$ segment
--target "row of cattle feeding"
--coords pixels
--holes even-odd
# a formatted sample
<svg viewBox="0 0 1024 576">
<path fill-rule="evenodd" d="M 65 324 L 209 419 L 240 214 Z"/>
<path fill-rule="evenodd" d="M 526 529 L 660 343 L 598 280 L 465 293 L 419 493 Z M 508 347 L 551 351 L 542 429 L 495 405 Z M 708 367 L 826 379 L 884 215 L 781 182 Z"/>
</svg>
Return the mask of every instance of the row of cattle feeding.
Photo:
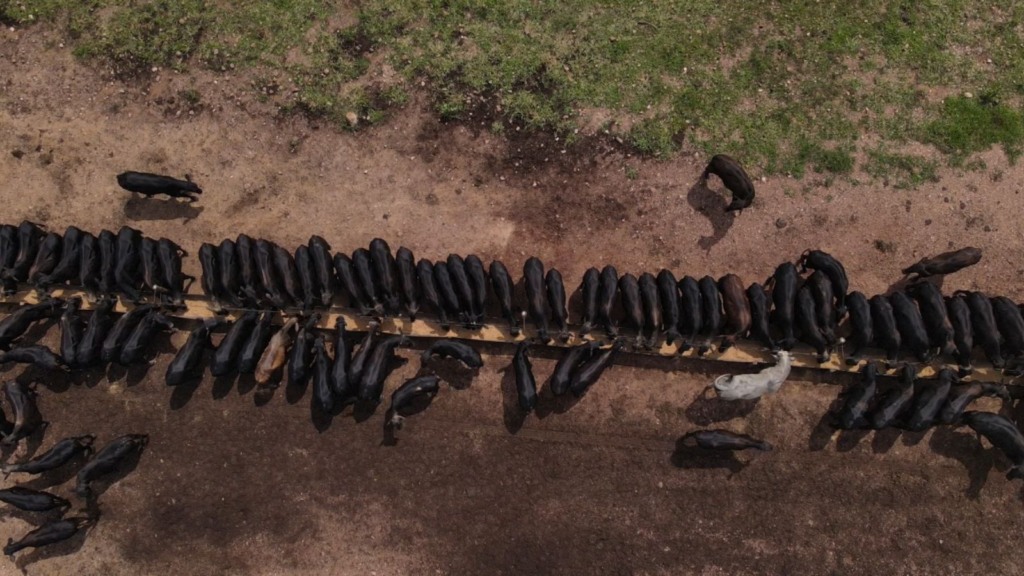
<svg viewBox="0 0 1024 576">
<path fill-rule="evenodd" d="M 286 371 L 289 385 L 303 388 L 312 380 L 312 407 L 322 414 L 335 415 L 345 406 L 354 403 L 371 410 L 381 402 L 385 381 L 393 366 L 397 349 L 409 343 L 405 335 L 380 336 L 378 324 L 374 323 L 361 339 L 358 348 L 352 347 L 343 317 L 337 319 L 331 353 L 325 336 L 314 331 L 320 315 L 314 313 L 302 325 L 294 315 L 275 333 L 268 312 L 247 311 L 231 325 L 221 342 L 214 348 L 210 338 L 210 330 L 224 321 L 216 318 L 208 320 L 191 331 L 189 338 L 168 366 L 165 378 L 167 385 L 178 386 L 202 377 L 204 350 L 215 348 L 210 364 L 211 374 L 218 377 L 234 373 L 252 373 L 259 386 L 275 386 L 280 375 Z M 474 372 L 484 365 L 480 354 L 470 345 L 455 340 L 440 339 L 431 343 L 421 354 L 421 367 L 416 376 L 394 390 L 389 410 L 392 422 L 400 422 L 403 411 L 425 394 L 431 398 L 438 392 L 439 379 L 429 364 L 437 358 L 452 358 Z M 548 382 L 553 396 L 562 396 L 570 392 L 576 397 L 582 397 L 612 363 L 623 344 L 617 342 L 605 349 L 592 340 L 571 348 L 559 360 Z M 517 346 L 512 362 L 519 408 L 525 413 L 533 410 L 537 400 L 537 385 L 529 355 L 530 342 L 524 339 Z"/>
<path fill-rule="evenodd" d="M 143 290 L 153 291 L 168 306 L 181 306 L 186 289 L 185 280 L 192 277 L 182 274 L 182 258 L 186 253 L 174 242 L 165 238 L 155 239 L 143 236 L 138 230 L 125 226 L 116 233 L 106 229 L 95 235 L 73 226 L 68 226 L 63 235 L 28 221 L 23 221 L 18 227 L 8 224 L 0 225 L 0 284 L 5 293 L 14 292 L 19 284 L 29 284 L 43 291 L 56 286 L 73 285 L 97 297 L 120 295 L 134 302 L 142 301 Z"/>
<path fill-rule="evenodd" d="M 253 374 L 257 384 L 272 387 L 286 370 L 290 385 L 303 386 L 312 379 L 314 408 L 331 415 L 354 401 L 371 408 L 379 404 L 396 348 L 409 342 L 407 335 L 381 336 L 379 323 L 374 323 L 354 349 L 342 317 L 338 317 L 333 340 L 333 355 L 329 353 L 326 337 L 313 329 L 319 321 L 318 312 L 301 321 L 294 315 L 279 328 L 273 325 L 274 311 L 247 311 L 231 324 L 217 346 L 212 344 L 212 332 L 226 321 L 220 318 L 209 319 L 193 329 L 168 366 L 164 381 L 173 387 L 202 377 L 208 350 L 214 348 L 209 362 L 210 372 L 218 378 L 232 373 Z M 118 317 L 114 312 L 114 300 L 106 297 L 97 301 L 87 321 L 81 319 L 81 297 L 67 298 L 49 298 L 40 303 L 20 306 L 0 322 L 0 347 L 8 351 L 0 355 L 0 365 L 10 362 L 25 363 L 52 370 L 85 369 L 114 362 L 126 366 L 146 361 L 146 347 L 151 347 L 157 333 L 175 328 L 157 304 L 140 304 Z M 569 392 L 580 398 L 608 366 L 623 344 L 619 341 L 603 351 L 592 341 L 571 348 L 558 364 L 551 379 L 552 391 L 557 397 Z M 483 365 L 479 355 L 469 344 L 442 338 L 430 344 L 422 356 L 425 369 L 434 357 L 454 358 L 473 371 Z M 537 385 L 528 362 L 526 340 L 518 346 L 514 360 L 519 406 L 525 411 L 533 410 L 537 396 Z M 59 316 L 60 344 L 56 354 L 46 345 L 25 343 L 24 336 L 34 324 Z M 400 387 L 392 399 L 392 411 L 402 409 L 402 398 L 413 398 L 410 389 L 437 388 L 436 378 L 432 381 L 421 379 Z"/>
<path fill-rule="evenodd" d="M 969 372 L 974 344 L 978 343 L 996 369 L 1006 367 L 1006 357 L 1024 354 L 1024 319 L 1017 305 L 1005 297 L 989 298 L 979 292 L 959 292 L 946 299 L 932 283 L 916 282 L 905 291 L 868 298 L 858 292 L 848 292 L 848 280 L 842 264 L 827 253 L 811 249 L 796 264 L 782 263 L 765 283 L 746 286 L 737 275 L 677 279 L 671 271 L 620 275 L 613 266 L 587 269 L 579 288 L 579 332 L 586 333 L 597 326 L 614 339 L 618 334 L 620 319 L 635 334 L 637 344 L 652 348 L 662 339 L 705 354 L 719 336 L 724 350 L 741 337 L 753 338 L 771 349 L 791 349 L 800 340 L 815 349 L 821 362 L 842 339 L 838 327 L 849 309 L 850 363 L 856 363 L 865 347 L 880 347 L 892 363 L 905 351 L 926 362 L 940 352 L 954 355 L 963 372 Z M 445 261 L 416 260 L 411 251 L 403 247 L 393 254 L 386 241 L 378 238 L 349 255 L 336 252 L 318 235 L 291 252 L 272 242 L 243 235 L 200 247 L 203 292 L 220 306 L 309 310 L 332 305 L 339 294 L 364 314 L 379 316 L 405 314 L 414 319 L 427 306 L 446 328 L 453 319 L 472 329 L 482 325 L 492 305 L 507 319 L 512 335 L 519 335 L 524 315 L 535 325 L 538 339 L 548 342 L 552 323 L 562 341 L 569 340 L 568 301 L 562 275 L 533 257 L 524 262 L 521 291 L 503 262 L 493 260 L 487 269 L 479 257 L 450 254 Z M 189 276 L 182 274 L 182 248 L 166 238 L 154 240 L 127 226 L 95 236 L 70 225 L 63 236 L 27 221 L 18 226 L 0 225 L 0 281 L 8 292 L 24 281 L 40 289 L 71 283 L 98 297 L 117 294 L 138 303 L 148 291 L 170 308 L 181 305 Z M 970 248 L 924 260 L 904 271 L 924 275 L 954 271 L 980 260 L 980 251 Z M 815 271 L 803 281 L 796 267 Z"/>
<path fill-rule="evenodd" d="M 997 396 L 1008 402 L 1013 396 L 1005 385 L 985 382 L 959 384 L 959 377 L 951 368 L 941 368 L 935 382 L 918 382 L 916 369 L 909 363 L 903 364 L 898 382 L 888 387 L 880 383 L 878 364 L 870 361 L 862 367 L 860 380 L 844 390 L 839 406 L 830 414 L 831 426 L 844 430 L 900 428 L 919 433 L 935 425 L 969 426 L 978 434 L 987 438 L 1009 458 L 1013 465 L 1007 478 L 1024 478 L 1024 437 L 1014 422 L 1002 414 L 966 410 L 974 401 L 983 396 Z M 777 351 L 778 363 L 755 374 L 721 375 L 712 384 L 720 400 L 755 400 L 766 394 L 777 392 L 788 376 L 791 365 L 789 352 Z M 698 447 L 735 450 L 751 448 L 766 450 L 771 446 L 757 439 L 736 436 L 722 431 L 699 431 L 686 436 L 693 436 Z"/>
<path fill-rule="evenodd" d="M 846 361 L 855 365 L 866 347 L 879 347 L 893 363 L 906 350 L 925 363 L 941 352 L 954 355 L 963 372 L 970 372 L 974 343 L 978 342 L 995 368 L 1005 367 L 1004 351 L 1015 357 L 1024 352 L 1024 319 L 1017 305 L 1005 297 L 989 298 L 978 292 L 959 292 L 946 299 L 932 282 L 918 281 L 903 291 L 866 298 L 861 292 L 851 292 L 844 267 L 837 259 L 820 250 L 809 250 L 795 263 L 781 263 L 766 283 L 745 285 L 737 275 L 679 279 L 670 271 L 620 275 L 613 266 L 587 269 L 579 288 L 578 309 L 581 335 L 599 326 L 610 338 L 618 337 L 620 320 L 636 335 L 637 346 L 654 347 L 663 339 L 684 351 L 695 346 L 704 355 L 721 336 L 720 350 L 728 348 L 743 336 L 755 339 L 770 349 L 790 350 L 800 341 L 814 348 L 823 363 L 831 350 L 842 342 L 839 324 L 849 311 L 848 333 L 853 348 Z M 329 306 L 339 291 L 364 314 L 417 316 L 426 305 L 446 328 L 454 317 L 468 327 L 480 327 L 493 301 L 515 335 L 519 335 L 524 308 L 541 341 L 549 341 L 552 324 L 560 340 L 568 341 L 570 318 L 562 275 L 554 268 L 546 270 L 539 258 L 531 257 L 523 265 L 524 307 L 508 269 L 501 261 L 492 261 L 486 270 L 479 257 L 450 254 L 445 261 L 417 260 L 405 246 L 393 255 L 386 241 L 378 238 L 349 255 L 338 253 L 331 257 L 330 246 L 317 235 L 291 253 L 271 243 L 242 236 L 217 245 L 204 244 L 200 251 L 203 290 L 212 299 L 235 306 Z M 908 267 L 907 272 L 925 275 L 971 265 L 981 257 L 976 249 L 966 249 Z M 809 269 L 814 271 L 804 281 L 800 275 Z"/>
<path fill-rule="evenodd" d="M 1012 397 L 1005 385 L 977 382 L 965 385 L 958 384 L 958 376 L 949 368 L 940 369 L 936 382 L 925 385 L 915 385 L 916 370 L 906 363 L 896 384 L 884 391 L 878 384 L 878 368 L 874 362 L 869 362 L 863 367 L 861 380 L 845 390 L 841 404 L 832 415 L 833 425 L 842 430 L 900 428 L 920 432 L 937 425 L 968 426 L 980 436 L 984 437 L 1007 456 L 1012 465 L 1006 475 L 1008 479 L 1024 478 L 1024 435 L 1012 420 L 1001 414 L 991 412 L 966 410 L 972 402 L 983 396 L 997 396 L 1008 402 Z"/>
<path fill-rule="evenodd" d="M 396 349 L 408 343 L 406 335 L 380 336 L 379 323 L 373 323 L 355 350 L 343 317 L 337 319 L 331 355 L 324 335 L 314 330 L 321 317 L 317 312 L 306 318 L 292 316 L 279 328 L 273 325 L 277 312 L 249 310 L 241 314 L 230 326 L 217 346 L 212 346 L 212 332 L 226 322 L 222 317 L 210 318 L 193 329 L 166 369 L 165 382 L 175 387 L 201 378 L 208 350 L 214 349 L 208 365 L 216 378 L 233 373 L 253 374 L 257 385 L 273 386 L 285 370 L 290 385 L 303 387 L 313 381 L 313 401 L 323 413 L 332 414 L 353 401 L 371 407 L 378 405 Z M 80 297 L 51 298 L 34 305 L 22 305 L 0 322 L 0 364 L 11 362 L 26 363 L 53 370 L 84 369 L 112 362 L 127 366 L 145 361 L 157 332 L 175 329 L 173 323 L 156 304 L 142 304 L 117 317 L 111 298 L 98 301 L 86 321 L 82 316 Z M 570 349 L 558 365 L 551 380 L 552 391 L 558 396 L 570 391 L 578 398 L 597 380 L 622 346 L 621 341 L 602 351 L 594 341 Z M 483 366 L 479 354 L 469 345 L 444 338 L 432 343 L 422 355 L 425 369 L 429 360 L 437 356 L 455 358 L 472 370 Z M 514 361 L 521 408 L 532 411 L 536 396 L 536 387 L 527 355 L 527 340 L 517 350 Z M 33 324 L 60 316 L 60 347 L 56 353 L 47 346 L 23 342 Z M 409 394 L 401 392 L 398 399 Z"/>
</svg>

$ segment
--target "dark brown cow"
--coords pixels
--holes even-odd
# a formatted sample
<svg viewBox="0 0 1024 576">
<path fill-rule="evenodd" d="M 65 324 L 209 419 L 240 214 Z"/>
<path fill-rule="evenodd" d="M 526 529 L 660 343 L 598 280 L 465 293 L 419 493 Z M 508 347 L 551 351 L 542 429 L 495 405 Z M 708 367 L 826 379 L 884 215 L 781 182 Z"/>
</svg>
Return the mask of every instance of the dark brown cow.
<svg viewBox="0 0 1024 576">
<path fill-rule="evenodd" d="M 936 256 L 924 258 L 915 264 L 902 270 L 905 275 L 917 274 L 920 278 L 936 275 L 950 274 L 979 262 L 982 256 L 981 250 L 973 247 L 967 247 L 954 251 L 946 252 Z"/>
<path fill-rule="evenodd" d="M 725 315 L 725 321 L 724 336 L 719 350 L 724 350 L 734 345 L 737 339 L 743 336 L 750 330 L 752 319 L 750 304 L 744 289 L 742 280 L 736 274 L 727 274 L 719 280 L 718 285 L 722 298 Z"/>
<path fill-rule="evenodd" d="M 719 177 L 724 185 L 732 194 L 732 202 L 726 207 L 726 212 L 743 209 L 751 205 L 756 195 L 752 181 L 738 161 L 726 155 L 719 154 L 713 157 L 701 175 L 701 184 L 706 186 L 709 176 L 713 174 Z"/>
</svg>

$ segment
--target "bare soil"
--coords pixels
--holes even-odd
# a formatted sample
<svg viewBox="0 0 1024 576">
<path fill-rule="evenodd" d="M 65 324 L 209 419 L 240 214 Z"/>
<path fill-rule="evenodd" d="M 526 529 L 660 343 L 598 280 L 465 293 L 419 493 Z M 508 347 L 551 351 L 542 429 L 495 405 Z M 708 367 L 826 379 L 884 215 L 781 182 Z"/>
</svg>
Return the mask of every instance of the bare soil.
<svg viewBox="0 0 1024 576">
<path fill-rule="evenodd" d="M 102 491 L 100 522 L 83 537 L 0 564 L 0 574 L 316 574 L 1015 574 L 1024 571 L 1017 546 L 1023 527 L 1021 484 L 1005 480 L 1006 460 L 962 430 L 833 435 L 822 418 L 839 391 L 840 377 L 808 372 L 756 405 L 724 405 L 703 395 L 704 386 L 724 368 L 710 363 L 628 361 L 611 369 L 585 398 L 570 407 L 543 396 L 537 413 L 522 419 L 513 409 L 508 349 L 488 346 L 483 369 L 471 376 L 449 367 L 445 374 L 469 388 L 446 387 L 428 410 L 407 420 L 394 446 L 383 442 L 383 409 L 361 423 L 346 414 L 321 431 L 310 422 L 308 391 L 282 389 L 266 404 L 256 405 L 250 381 L 204 379 L 195 389 L 171 390 L 162 381 L 175 344 L 163 341 L 151 368 L 94 370 L 67 377 L 11 369 L 1 376 L 36 381 L 49 430 L 13 456 L 17 461 L 69 434 L 96 433 L 102 442 L 129 431 L 150 433 L 151 443 L 135 469 Z M 980 289 L 1021 299 L 1021 169 L 996 152 L 984 155 L 985 172 L 944 171 L 940 182 L 909 191 L 874 184 L 769 178 L 759 184 L 756 205 L 738 215 L 724 215 L 720 185 L 695 186 L 704 161 L 684 156 L 668 162 L 641 161 L 594 138 L 566 151 L 552 137 L 497 137 L 472 125 L 444 125 L 419 112 L 417 103 L 382 126 L 350 135 L 299 117 L 284 116 L 252 97 L 244 77 L 158 72 L 150 84 L 126 86 L 76 62 L 45 28 L 0 32 L 0 167 L 3 222 L 28 218 L 59 230 L 70 224 L 94 231 L 129 224 L 151 236 L 175 238 L 188 250 L 244 231 L 292 247 L 316 232 L 344 251 L 379 237 L 435 259 L 454 252 L 504 260 L 513 269 L 534 254 L 575 283 L 588 266 L 610 263 L 634 273 L 666 267 L 692 275 L 736 273 L 748 281 L 765 279 L 778 263 L 818 247 L 843 260 L 854 288 L 869 294 L 886 290 L 910 261 L 954 247 L 973 244 L 985 252 L 980 265 L 947 279 L 943 290 Z M 135 198 L 116 187 L 114 175 L 126 169 L 191 175 L 206 191 L 196 204 Z M 776 447 L 771 453 L 714 458 L 677 448 L 677 437 L 699 427 L 724 427 L 766 439 Z M 36 517 L 8 514 L 0 522 L 0 541 L 27 532 Z M 409 361 L 390 377 L 386 394 L 419 367 L 414 351 L 403 351 Z M 539 381 L 547 378 L 556 358 L 540 349 L 534 364 Z M 68 495 L 72 486 L 64 475 L 31 482 Z M 185 88 L 202 94 L 199 107 L 181 101 Z M 42 341 L 55 345 L 58 330 L 52 327 Z"/>
</svg>

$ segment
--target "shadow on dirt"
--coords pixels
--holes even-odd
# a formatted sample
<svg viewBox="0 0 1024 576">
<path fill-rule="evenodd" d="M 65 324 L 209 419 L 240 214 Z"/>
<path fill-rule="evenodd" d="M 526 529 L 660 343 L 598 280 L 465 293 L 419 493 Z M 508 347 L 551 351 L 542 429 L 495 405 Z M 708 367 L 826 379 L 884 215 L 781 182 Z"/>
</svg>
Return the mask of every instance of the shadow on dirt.
<svg viewBox="0 0 1024 576">
<path fill-rule="evenodd" d="M 960 432 L 945 426 L 940 426 L 935 428 L 929 443 L 930 448 L 937 454 L 959 461 L 966 469 L 969 481 L 965 494 L 971 499 L 977 499 L 986 482 L 990 470 L 994 467 L 996 450 L 992 448 L 985 449 L 971 433 Z"/>
<path fill-rule="evenodd" d="M 749 463 L 740 460 L 735 452 L 726 450 L 709 450 L 686 445 L 684 441 L 685 437 L 680 437 L 676 442 L 676 446 L 670 458 L 671 464 L 677 468 L 688 469 L 723 469 L 728 471 L 731 476 L 740 473 Z"/>
<path fill-rule="evenodd" d="M 188 404 L 203 381 L 202 377 L 197 377 L 174 387 L 170 397 L 169 406 L 171 410 L 177 410 L 182 408 Z"/>
<path fill-rule="evenodd" d="M 857 429 L 853 430 L 842 430 L 836 439 L 836 448 L 837 452 L 848 452 L 857 447 L 860 443 L 871 431 L 870 429 Z"/>
<path fill-rule="evenodd" d="M 502 374 L 501 386 L 502 396 L 503 422 L 508 432 L 514 435 L 521 429 L 529 413 L 521 409 L 518 402 L 518 397 L 515 379 L 515 372 L 513 366 L 509 364 L 506 368 L 499 370 Z"/>
<path fill-rule="evenodd" d="M 690 421 L 700 426 L 705 426 L 716 423 L 744 417 L 751 413 L 757 406 L 759 400 L 737 400 L 733 401 L 720 399 L 710 388 L 706 388 L 685 410 L 685 414 Z"/>
<path fill-rule="evenodd" d="M 566 392 L 560 396 L 554 395 L 551 389 L 551 379 L 550 375 L 538 391 L 538 396 L 535 411 L 538 419 L 543 419 L 552 414 L 563 414 L 569 410 L 578 403 L 581 399 L 570 392 Z M 513 378 L 513 388 L 514 386 L 514 376 Z"/>
<path fill-rule="evenodd" d="M 898 428 L 890 427 L 879 430 L 876 430 L 872 439 L 872 451 L 876 454 L 887 453 L 897 441 L 904 432 Z"/>
<path fill-rule="evenodd" d="M 736 213 L 724 211 L 730 202 L 727 196 L 712 190 L 702 183 L 698 182 L 689 189 L 687 196 L 688 203 L 698 212 L 706 217 L 712 225 L 712 234 L 708 236 L 702 236 L 697 243 L 700 248 L 707 251 L 723 239 L 736 220 Z"/>
<path fill-rule="evenodd" d="M 219 400 L 225 398 L 230 392 L 239 378 L 239 374 L 232 372 L 225 375 L 215 377 L 211 389 L 211 395 L 214 400 Z"/>
<path fill-rule="evenodd" d="M 429 361 L 422 363 L 418 374 L 432 373 L 437 375 L 441 380 L 447 383 L 453 388 L 457 390 L 465 390 L 469 388 L 476 377 L 479 373 L 480 369 L 470 369 L 457 360 L 449 358 L 436 358 Z"/>
<path fill-rule="evenodd" d="M 808 443 L 809 450 L 813 452 L 821 451 L 831 443 L 832 437 L 835 432 L 833 416 L 830 411 L 826 411 L 815 425 L 811 432 Z"/>
<path fill-rule="evenodd" d="M 332 425 L 334 417 L 341 411 L 340 409 L 333 413 L 326 412 L 320 408 L 316 402 L 311 401 L 309 404 L 310 406 L 310 416 L 311 422 L 316 430 L 320 433 L 326 432 Z"/>
<path fill-rule="evenodd" d="M 157 199 L 142 197 L 133 194 L 124 205 L 124 213 L 127 219 L 135 221 L 154 220 L 181 220 L 187 222 L 197 217 L 203 212 L 204 208 L 182 200 L 170 199 Z"/>
</svg>

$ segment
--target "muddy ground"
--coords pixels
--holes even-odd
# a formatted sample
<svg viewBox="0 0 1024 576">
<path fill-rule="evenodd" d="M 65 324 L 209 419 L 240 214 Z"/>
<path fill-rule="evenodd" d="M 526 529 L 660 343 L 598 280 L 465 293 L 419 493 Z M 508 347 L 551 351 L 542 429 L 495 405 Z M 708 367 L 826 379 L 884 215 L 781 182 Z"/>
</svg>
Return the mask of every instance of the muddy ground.
<svg viewBox="0 0 1024 576">
<path fill-rule="evenodd" d="M 508 349 L 486 348 L 486 367 L 473 376 L 445 370 L 463 389 L 446 387 L 428 410 L 408 420 L 395 445 L 383 444 L 383 410 L 358 424 L 348 412 L 321 432 L 310 421 L 308 391 L 280 388 L 271 402 L 257 406 L 250 381 L 204 379 L 195 389 L 169 390 L 161 379 L 180 335 L 157 344 L 160 351 L 150 369 L 91 371 L 67 377 L 9 369 L 0 376 L 37 382 L 49 430 L 13 459 L 70 434 L 96 433 L 102 442 L 129 431 L 150 433 L 151 443 L 135 469 L 101 493 L 101 520 L 85 537 L 0 564 L 0 573 L 59 574 L 1014 574 L 1024 570 L 1017 546 L 1023 525 L 1021 483 L 1005 480 L 1006 461 L 963 431 L 941 428 L 927 434 L 832 434 L 821 419 L 840 389 L 840 377 L 807 372 L 755 406 L 726 406 L 701 396 L 705 385 L 726 367 L 705 363 L 632 362 L 613 368 L 581 402 L 567 407 L 542 397 L 537 413 L 522 420 L 511 408 Z M 575 284 L 586 267 L 608 263 L 634 273 L 666 267 L 692 275 L 736 273 L 748 280 L 764 279 L 778 263 L 816 246 L 842 259 L 854 288 L 873 294 L 896 282 L 900 268 L 928 253 L 969 244 L 985 250 L 980 265 L 946 280 L 944 290 L 973 287 L 1021 299 L 1021 169 L 993 151 L 980 172 L 944 171 L 942 181 L 909 191 L 873 184 L 771 178 L 759 183 L 756 206 L 736 216 L 723 216 L 724 196 L 695 185 L 703 160 L 684 155 L 668 162 L 639 161 L 597 139 L 563 153 L 559 142 L 543 137 L 501 140 L 470 125 L 439 125 L 414 104 L 384 126 L 349 135 L 301 118 L 280 116 L 252 96 L 242 77 L 157 73 L 151 83 L 124 85 L 78 63 L 42 28 L 0 33 L 0 168 L 4 222 L 32 219 L 58 229 L 71 224 L 94 231 L 129 224 L 152 236 L 172 237 L 188 249 L 244 231 L 292 247 L 318 232 L 337 249 L 350 250 L 377 235 L 436 259 L 452 251 L 502 259 L 514 269 L 534 254 Z M 135 198 L 117 188 L 113 175 L 127 169 L 191 175 L 207 191 L 197 204 Z M 716 459 L 677 449 L 677 437 L 698 427 L 723 427 L 756 435 L 776 445 L 771 453 Z M 26 532 L 37 518 L 7 513 L 0 521 L 0 541 Z M 413 350 L 402 352 L 410 360 L 390 377 L 386 394 L 419 366 Z M 202 107 L 193 111 L 173 97 L 187 87 L 202 94 Z M 534 370 L 542 381 L 553 367 L 554 357 L 538 350 Z M 66 475 L 32 482 L 68 495 Z M 42 341 L 55 344 L 55 326 Z"/>
</svg>

